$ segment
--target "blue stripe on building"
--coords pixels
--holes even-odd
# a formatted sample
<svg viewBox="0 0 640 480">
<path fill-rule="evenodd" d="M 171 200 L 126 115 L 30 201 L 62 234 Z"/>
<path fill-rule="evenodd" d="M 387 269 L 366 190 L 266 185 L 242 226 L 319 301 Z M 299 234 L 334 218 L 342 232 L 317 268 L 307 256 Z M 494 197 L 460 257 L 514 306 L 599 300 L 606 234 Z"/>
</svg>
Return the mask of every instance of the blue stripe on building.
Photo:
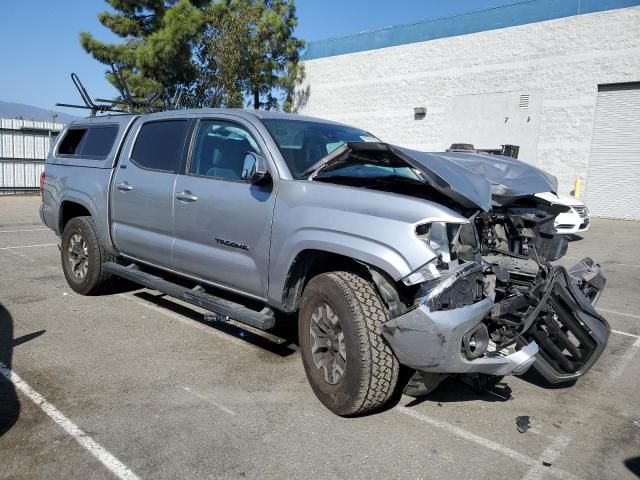
<svg viewBox="0 0 640 480">
<path fill-rule="evenodd" d="M 513 4 L 439 19 L 429 20 L 411 24 L 389 27 L 348 36 L 309 43 L 303 59 L 308 60 L 370 50 L 486 31 L 591 13 L 640 5 L 640 0 L 529 0 Z"/>
</svg>

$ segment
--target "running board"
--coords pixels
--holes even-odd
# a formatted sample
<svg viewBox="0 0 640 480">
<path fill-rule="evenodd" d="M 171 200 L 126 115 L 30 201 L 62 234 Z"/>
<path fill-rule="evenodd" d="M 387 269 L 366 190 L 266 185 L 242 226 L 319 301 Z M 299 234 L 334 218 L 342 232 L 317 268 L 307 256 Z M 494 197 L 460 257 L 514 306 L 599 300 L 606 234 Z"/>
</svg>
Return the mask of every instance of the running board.
<svg viewBox="0 0 640 480">
<path fill-rule="evenodd" d="M 225 321 L 232 319 L 251 326 L 261 330 L 267 330 L 273 328 L 275 324 L 275 319 L 271 310 L 267 313 L 255 311 L 241 304 L 224 299 L 204 292 L 199 289 L 190 289 L 166 280 L 162 278 L 142 271 L 134 264 L 124 266 L 113 262 L 109 262 L 102 265 L 104 271 L 157 291 L 175 298 L 200 307 L 215 313 L 218 321 Z"/>
</svg>

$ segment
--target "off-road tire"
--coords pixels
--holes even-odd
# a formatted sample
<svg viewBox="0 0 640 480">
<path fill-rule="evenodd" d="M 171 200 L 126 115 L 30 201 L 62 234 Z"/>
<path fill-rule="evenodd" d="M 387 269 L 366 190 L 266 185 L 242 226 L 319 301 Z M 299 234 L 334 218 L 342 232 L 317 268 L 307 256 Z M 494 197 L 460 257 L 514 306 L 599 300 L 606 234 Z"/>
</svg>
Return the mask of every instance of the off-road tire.
<svg viewBox="0 0 640 480">
<path fill-rule="evenodd" d="M 113 286 L 114 276 L 102 270 L 102 265 L 107 262 L 115 261 L 116 257 L 105 250 L 100 241 L 93 218 L 89 216 L 79 216 L 71 219 L 66 225 L 62 234 L 61 247 L 61 261 L 65 277 L 70 287 L 77 293 L 84 295 L 96 295 L 107 292 Z M 83 278 L 79 278 L 74 275 L 69 260 L 69 247 L 71 238 L 79 234 L 86 244 L 88 253 L 88 266 L 86 274 Z"/>
<path fill-rule="evenodd" d="M 330 410 L 337 415 L 346 416 L 356 415 L 377 409 L 386 403 L 391 396 L 398 380 L 399 364 L 397 359 L 379 331 L 379 327 L 390 318 L 388 310 L 371 283 L 357 274 L 341 271 L 336 271 L 319 275 L 310 280 L 304 290 L 299 315 L 299 338 L 301 354 L 308 381 L 319 400 Z M 310 329 L 312 314 L 321 303 L 327 303 L 338 316 L 344 335 L 344 341 L 346 348 L 346 363 L 344 373 L 338 384 L 328 383 L 313 359 Z"/>
</svg>

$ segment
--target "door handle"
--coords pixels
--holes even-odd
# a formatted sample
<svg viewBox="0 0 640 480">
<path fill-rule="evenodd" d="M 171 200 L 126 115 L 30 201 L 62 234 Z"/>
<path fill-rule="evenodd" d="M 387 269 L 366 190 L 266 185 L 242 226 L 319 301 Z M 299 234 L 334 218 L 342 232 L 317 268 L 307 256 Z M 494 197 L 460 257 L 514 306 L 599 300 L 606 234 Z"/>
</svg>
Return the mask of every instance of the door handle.
<svg viewBox="0 0 640 480">
<path fill-rule="evenodd" d="M 177 199 L 182 202 L 189 203 L 194 202 L 198 200 L 198 197 L 192 194 L 189 190 L 186 190 L 177 194 L 176 195 L 176 199 Z"/>
<path fill-rule="evenodd" d="M 118 189 L 119 190 L 125 192 L 130 191 L 134 188 L 125 181 L 124 181 L 116 185 Z"/>
</svg>

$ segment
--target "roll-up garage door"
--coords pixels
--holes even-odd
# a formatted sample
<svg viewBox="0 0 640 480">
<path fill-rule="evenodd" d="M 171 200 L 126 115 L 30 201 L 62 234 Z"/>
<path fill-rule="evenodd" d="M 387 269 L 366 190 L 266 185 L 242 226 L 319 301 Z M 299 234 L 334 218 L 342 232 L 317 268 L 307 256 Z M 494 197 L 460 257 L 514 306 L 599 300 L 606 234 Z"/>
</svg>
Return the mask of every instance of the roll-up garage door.
<svg viewBox="0 0 640 480">
<path fill-rule="evenodd" d="M 599 86 L 586 189 L 586 203 L 594 216 L 634 220 L 640 220 L 640 81 L 627 84 Z"/>
</svg>

